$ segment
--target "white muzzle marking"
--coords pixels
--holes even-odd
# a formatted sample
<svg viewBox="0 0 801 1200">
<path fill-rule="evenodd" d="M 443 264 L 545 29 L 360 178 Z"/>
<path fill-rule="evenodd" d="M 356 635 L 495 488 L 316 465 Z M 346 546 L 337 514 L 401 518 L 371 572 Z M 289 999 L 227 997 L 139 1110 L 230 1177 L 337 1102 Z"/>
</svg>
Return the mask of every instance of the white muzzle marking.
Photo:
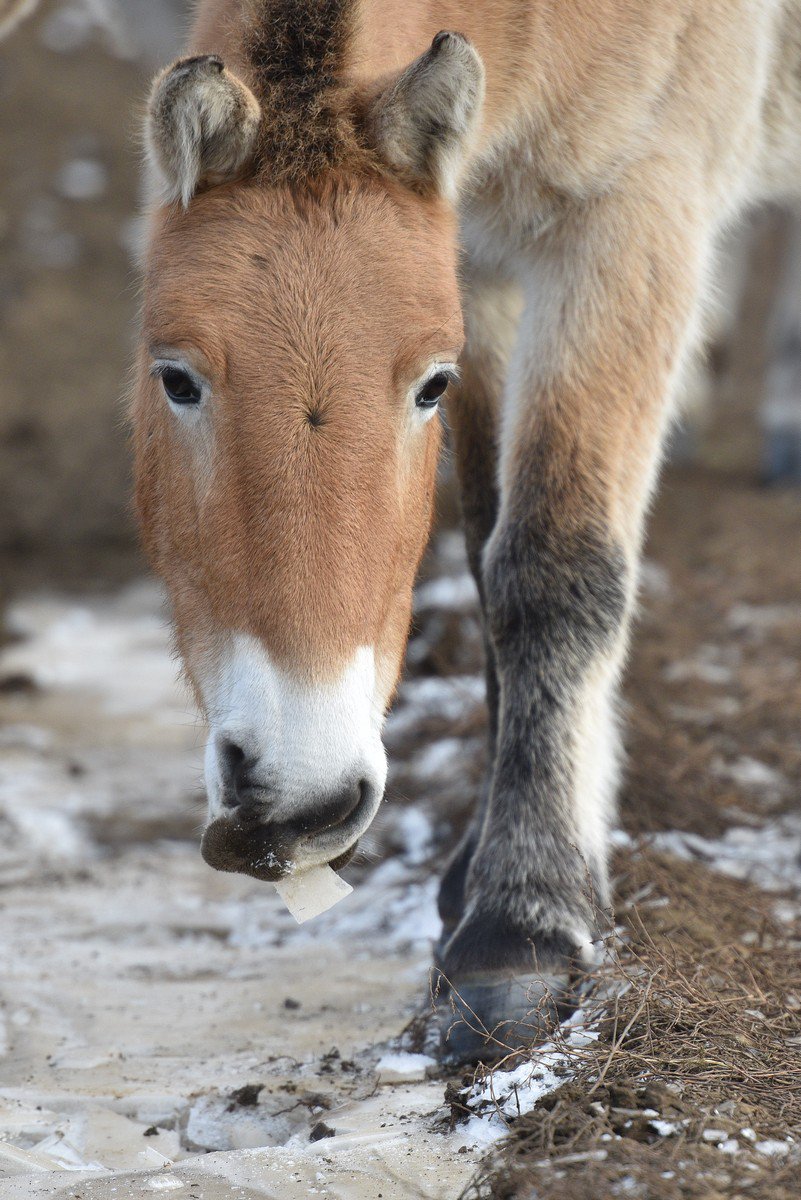
<svg viewBox="0 0 801 1200">
<path fill-rule="evenodd" d="M 200 679 L 211 727 L 206 752 L 206 781 L 211 821 L 222 814 L 222 780 L 218 748 L 222 739 L 235 743 L 256 763 L 256 773 L 270 787 L 272 819 L 289 820 L 304 816 L 318 799 L 334 795 L 345 784 L 364 779 L 374 800 L 365 814 L 364 829 L 371 823 L 383 793 L 387 770 L 386 757 L 381 738 L 385 706 L 377 695 L 374 653 L 371 647 L 360 647 L 337 681 L 311 685 L 275 663 L 259 639 L 240 633 L 231 635 L 214 668 Z"/>
</svg>

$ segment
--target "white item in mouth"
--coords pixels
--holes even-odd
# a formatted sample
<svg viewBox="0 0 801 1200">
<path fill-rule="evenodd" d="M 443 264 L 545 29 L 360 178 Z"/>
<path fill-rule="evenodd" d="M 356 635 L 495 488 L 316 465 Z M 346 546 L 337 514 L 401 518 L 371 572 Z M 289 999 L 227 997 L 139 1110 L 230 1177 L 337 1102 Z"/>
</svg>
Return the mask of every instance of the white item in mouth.
<svg viewBox="0 0 801 1200">
<path fill-rule="evenodd" d="M 299 925 L 323 913 L 352 892 L 353 888 L 336 874 L 327 864 L 289 875 L 275 883 L 276 890 Z"/>
</svg>

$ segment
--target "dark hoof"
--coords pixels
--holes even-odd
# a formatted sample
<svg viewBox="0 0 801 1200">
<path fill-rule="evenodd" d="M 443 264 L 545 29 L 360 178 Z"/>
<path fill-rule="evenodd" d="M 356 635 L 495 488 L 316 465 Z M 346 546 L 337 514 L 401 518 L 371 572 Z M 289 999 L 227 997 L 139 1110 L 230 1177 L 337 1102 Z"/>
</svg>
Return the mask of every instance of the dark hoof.
<svg viewBox="0 0 801 1200">
<path fill-rule="evenodd" d="M 447 1066 L 466 1066 L 481 1062 L 492 1063 L 547 1039 L 557 1025 L 574 1011 L 576 1004 L 571 989 L 569 975 L 565 973 L 549 975 L 538 974 L 474 981 L 451 986 L 440 1008 L 440 1046 L 442 1063 Z"/>
</svg>

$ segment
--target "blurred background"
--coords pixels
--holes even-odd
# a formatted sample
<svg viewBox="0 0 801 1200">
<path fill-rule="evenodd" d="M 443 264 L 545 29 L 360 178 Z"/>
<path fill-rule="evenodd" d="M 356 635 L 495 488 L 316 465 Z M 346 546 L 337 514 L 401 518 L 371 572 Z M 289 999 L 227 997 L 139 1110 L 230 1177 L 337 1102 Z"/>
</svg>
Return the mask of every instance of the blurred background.
<svg viewBox="0 0 801 1200">
<path fill-rule="evenodd" d="M 436 922 L 434 876 L 480 789 L 484 757 L 483 679 L 475 591 L 466 569 L 451 464 L 444 456 L 437 527 L 418 591 L 406 676 L 387 734 L 392 763 L 387 806 L 351 879 L 360 883 L 347 921 L 321 926 L 313 968 L 263 884 L 210 872 L 200 861 L 202 735 L 170 657 L 159 590 L 146 576 L 132 525 L 125 397 L 136 322 L 140 118 L 151 75 L 179 51 L 189 5 L 178 0 L 41 0 L 0 45 L 0 783 L 0 963 L 0 1151 L 0 1175 L 46 1170 L 141 1166 L 143 1130 L 166 1157 L 284 1141 L 296 1126 L 276 1124 L 266 1100 L 281 1092 L 284 1066 L 263 1067 L 268 1050 L 286 1054 L 286 1020 L 296 1021 L 289 1038 L 312 1057 L 336 1038 L 344 1056 L 394 1031 L 424 984 Z M 801 758 L 801 225 L 793 213 L 766 210 L 737 230 L 721 259 L 708 356 L 686 379 L 686 418 L 676 433 L 650 530 L 641 611 L 626 691 L 628 767 L 621 818 L 629 832 L 721 840 L 732 826 L 773 836 L 763 859 L 790 871 L 801 846 L 798 811 Z M 246 1119 L 226 1094 L 255 1074 L 268 1088 Z M 328 979 L 325 1002 L 306 999 L 320 977 Z M 113 1093 L 116 1124 L 96 1107 Z"/>
<path fill-rule="evenodd" d="M 134 257 L 138 231 L 140 114 L 151 74 L 179 50 L 190 4 L 178 0 L 46 0 L 14 30 L 3 46 L 0 73 L 0 133 L 3 161 L 0 198 L 0 549 L 6 591 L 30 584 L 61 581 L 85 587 L 138 571 L 129 504 L 129 468 L 124 401 L 136 317 L 137 285 Z M 722 263 L 708 361 L 691 372 L 687 421 L 676 438 L 673 459 L 736 474 L 755 485 L 801 478 L 801 225 L 791 214 L 768 211 L 737 233 Z"/>
<path fill-rule="evenodd" d="M 6 588 L 58 579 L 90 587 L 93 579 L 113 579 L 135 570 L 124 403 L 137 309 L 137 286 L 133 258 L 136 246 L 140 156 L 139 123 L 150 75 L 179 48 L 189 5 L 175 0 L 72 0 L 41 4 L 0 45 L 0 138 L 3 166 L 0 194 L 0 549 Z"/>
</svg>

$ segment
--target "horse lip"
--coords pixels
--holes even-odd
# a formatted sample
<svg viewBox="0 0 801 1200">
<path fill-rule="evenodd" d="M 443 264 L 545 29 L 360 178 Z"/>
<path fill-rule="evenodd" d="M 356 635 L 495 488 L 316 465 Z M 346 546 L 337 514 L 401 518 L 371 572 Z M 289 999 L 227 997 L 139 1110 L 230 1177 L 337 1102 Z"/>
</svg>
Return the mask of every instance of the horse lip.
<svg viewBox="0 0 801 1200">
<path fill-rule="evenodd" d="M 356 839 L 350 847 L 337 857 L 329 861 L 329 867 L 335 871 L 340 870 L 350 862 L 355 854 L 359 844 L 359 839 Z"/>
<path fill-rule="evenodd" d="M 349 862 L 356 850 L 361 836 L 364 831 L 363 820 L 365 813 L 372 806 L 374 794 L 367 780 L 361 780 L 358 799 L 346 813 L 327 826 L 301 838 L 300 844 L 311 850 L 317 849 L 323 855 L 327 850 L 335 852 L 328 862 L 335 870 Z M 325 843 L 333 840 L 340 842 L 345 841 L 345 850 L 340 850 L 337 845 L 326 847 Z"/>
<path fill-rule="evenodd" d="M 282 852 L 280 840 L 276 846 L 274 831 L 265 826 L 244 825 L 227 818 L 216 818 L 204 831 L 201 842 L 201 853 L 206 863 L 215 869 L 225 872 L 245 874 L 264 881 L 276 882 L 290 873 L 292 863 L 289 856 Z M 271 844 L 265 845 L 269 835 Z"/>
<path fill-rule="evenodd" d="M 240 822 L 234 818 L 220 817 L 211 822 L 204 831 L 201 841 L 201 854 L 205 862 L 214 869 L 230 873 L 244 874 L 263 881 L 277 882 L 291 873 L 296 867 L 287 843 L 276 837 L 275 826 L 261 825 Z M 360 841 L 356 837 L 351 845 L 331 859 L 328 865 L 334 870 L 339 870 L 351 861 Z"/>
</svg>

